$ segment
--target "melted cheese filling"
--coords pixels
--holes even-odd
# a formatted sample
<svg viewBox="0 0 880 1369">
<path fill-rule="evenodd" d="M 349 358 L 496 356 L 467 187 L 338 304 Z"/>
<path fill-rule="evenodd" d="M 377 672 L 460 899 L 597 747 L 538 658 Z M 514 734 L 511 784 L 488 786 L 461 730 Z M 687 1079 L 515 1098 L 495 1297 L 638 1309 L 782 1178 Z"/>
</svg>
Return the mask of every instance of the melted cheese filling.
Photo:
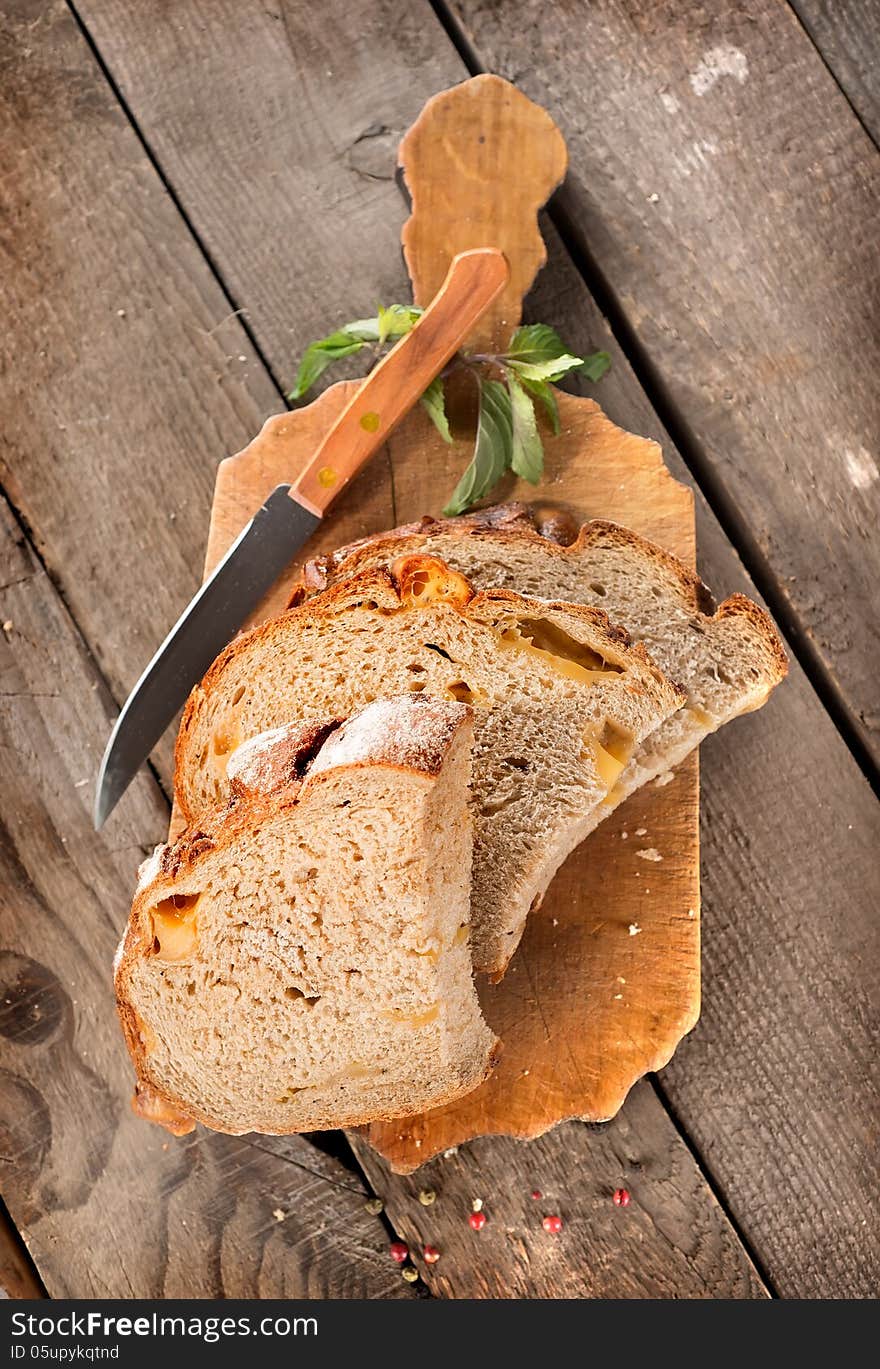
<svg viewBox="0 0 880 1369">
<path fill-rule="evenodd" d="M 622 672 L 622 668 L 614 665 L 549 621 L 523 620 L 520 624 L 495 632 L 501 649 L 515 651 L 535 658 L 548 665 L 558 674 L 582 683 L 593 684 L 600 680 Z"/>
<path fill-rule="evenodd" d="M 413 1028 L 418 1028 L 432 1023 L 438 1018 L 440 1010 L 440 1004 L 434 1004 L 431 1008 L 420 1014 L 409 1013 L 403 1010 L 389 1010 L 381 1012 L 378 1016 L 395 1023 L 404 1024 Z"/>
<path fill-rule="evenodd" d="M 151 920 L 154 942 L 154 953 L 157 959 L 170 962 L 179 961 L 192 954 L 198 942 L 197 907 L 200 895 L 173 895 L 160 901 L 151 912 Z"/>
</svg>

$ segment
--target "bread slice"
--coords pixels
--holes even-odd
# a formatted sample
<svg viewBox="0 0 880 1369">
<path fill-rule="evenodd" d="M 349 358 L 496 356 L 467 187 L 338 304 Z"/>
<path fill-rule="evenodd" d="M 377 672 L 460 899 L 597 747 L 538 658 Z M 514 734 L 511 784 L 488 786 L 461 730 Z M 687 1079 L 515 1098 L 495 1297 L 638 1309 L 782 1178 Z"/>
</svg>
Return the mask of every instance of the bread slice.
<svg viewBox="0 0 880 1369">
<path fill-rule="evenodd" d="M 705 736 L 737 716 L 761 707 L 787 672 L 787 657 L 768 613 L 741 594 L 732 595 L 717 607 L 709 590 L 680 560 L 631 531 L 600 519 L 580 526 L 559 510 L 544 514 L 541 524 L 530 508 L 517 502 L 446 520 L 430 519 L 368 538 L 307 565 L 291 600 L 298 604 L 344 579 L 390 563 L 402 555 L 437 555 L 483 590 L 496 585 L 537 596 L 599 606 L 648 649 L 659 666 L 687 691 L 684 706 L 643 739 L 624 766 L 605 803 L 594 812 L 594 826 L 635 790 L 653 779 L 662 783 Z"/>
<path fill-rule="evenodd" d="M 476 595 L 468 581 L 434 558 L 410 557 L 343 581 L 328 592 L 240 637 L 218 658 L 187 703 L 178 740 L 175 777 L 178 803 L 190 821 L 225 792 L 227 755 L 238 742 L 294 717 L 307 720 L 335 712 L 347 713 L 378 697 L 406 691 L 468 702 L 474 707 L 476 733 L 472 787 L 475 828 L 473 881 L 472 946 L 476 967 L 500 976 L 518 944 L 530 906 L 542 895 L 554 872 L 590 826 L 594 809 L 607 795 L 614 754 L 627 754 L 680 705 L 681 692 L 597 609 L 536 601 L 500 588 Z"/>
<path fill-rule="evenodd" d="M 231 799 L 145 863 L 115 972 L 119 1012 L 139 1079 L 137 1110 L 180 1133 L 198 1120 L 219 1131 L 277 1134 L 351 1125 L 417 1113 L 455 1099 L 484 1080 L 499 1045 L 482 1018 L 474 989 L 468 939 L 472 828 L 467 799 L 473 726 L 471 710 L 463 704 L 408 696 L 372 704 L 345 723 L 283 727 L 245 743 L 230 759 Z"/>
</svg>

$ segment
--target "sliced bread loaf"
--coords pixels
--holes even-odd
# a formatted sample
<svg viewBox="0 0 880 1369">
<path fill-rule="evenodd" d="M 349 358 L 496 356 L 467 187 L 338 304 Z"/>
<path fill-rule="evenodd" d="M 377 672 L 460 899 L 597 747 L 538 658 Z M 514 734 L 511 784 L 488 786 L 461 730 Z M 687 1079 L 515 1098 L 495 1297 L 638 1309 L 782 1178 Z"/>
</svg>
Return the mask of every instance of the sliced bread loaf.
<svg viewBox="0 0 880 1369">
<path fill-rule="evenodd" d="M 226 791 L 228 753 L 241 741 L 293 717 L 306 720 L 335 712 L 348 713 L 375 698 L 405 691 L 471 703 L 476 732 L 472 789 L 475 821 L 472 938 L 475 966 L 500 976 L 518 944 L 529 908 L 542 894 L 559 865 L 590 828 L 594 810 L 607 796 L 610 772 L 681 704 L 681 692 L 662 675 L 641 646 L 633 647 L 601 610 L 533 600 L 500 588 L 476 595 L 468 581 L 434 558 L 410 557 L 343 581 L 324 594 L 237 639 L 215 662 L 186 705 L 177 745 L 176 794 L 184 814 L 191 820 Z"/>
<path fill-rule="evenodd" d="M 378 534 L 307 565 L 291 602 L 299 603 L 343 580 L 413 554 L 437 555 L 479 587 L 502 586 L 540 597 L 598 606 L 626 627 L 632 638 L 645 644 L 660 667 L 687 690 L 685 704 L 642 741 L 625 764 L 605 803 L 594 812 L 595 825 L 636 789 L 653 779 L 664 779 L 710 733 L 737 716 L 761 707 L 787 672 L 787 657 L 771 620 L 764 610 L 741 594 L 732 595 L 717 607 L 709 590 L 680 560 L 629 530 L 599 519 L 579 527 L 563 513 L 545 513 L 541 525 L 527 505 L 510 503 L 449 520 L 422 519 L 421 523 Z"/>
<path fill-rule="evenodd" d="M 466 705 L 411 696 L 372 704 L 349 721 L 306 728 L 286 726 L 249 741 L 230 758 L 230 800 L 145 864 L 115 971 L 120 1016 L 139 1079 L 136 1110 L 178 1133 L 192 1128 L 192 1118 L 224 1132 L 282 1133 L 351 1125 L 412 1114 L 452 1100 L 483 1081 L 498 1044 L 482 1018 L 473 984 L 468 938 L 472 828 L 467 800 L 473 723 Z"/>
</svg>

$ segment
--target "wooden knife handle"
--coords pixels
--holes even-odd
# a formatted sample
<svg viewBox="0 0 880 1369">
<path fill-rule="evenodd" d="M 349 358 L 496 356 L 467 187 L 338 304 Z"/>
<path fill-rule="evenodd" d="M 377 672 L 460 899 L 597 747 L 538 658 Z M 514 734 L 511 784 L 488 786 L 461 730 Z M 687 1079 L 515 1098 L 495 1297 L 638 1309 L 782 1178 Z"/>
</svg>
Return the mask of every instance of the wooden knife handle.
<svg viewBox="0 0 880 1369">
<path fill-rule="evenodd" d="M 334 423 L 314 455 L 291 488 L 290 495 L 319 518 L 412 407 L 459 348 L 475 324 L 508 283 L 509 269 L 505 256 L 496 249 L 485 248 L 463 252 L 454 257 L 443 284 L 415 326 L 389 352 L 366 379 Z"/>
</svg>

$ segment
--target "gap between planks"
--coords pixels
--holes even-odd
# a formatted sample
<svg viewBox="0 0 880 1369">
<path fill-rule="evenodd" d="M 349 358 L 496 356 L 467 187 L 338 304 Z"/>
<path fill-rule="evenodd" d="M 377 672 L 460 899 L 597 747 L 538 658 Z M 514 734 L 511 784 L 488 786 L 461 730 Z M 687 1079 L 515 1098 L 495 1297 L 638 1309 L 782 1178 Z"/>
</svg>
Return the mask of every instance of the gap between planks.
<svg viewBox="0 0 880 1369">
<path fill-rule="evenodd" d="M 775 573 L 734 500 L 706 458 L 703 447 L 660 376 L 647 350 L 638 338 L 617 295 L 566 211 L 564 185 L 549 202 L 546 211 L 558 232 L 566 252 L 607 321 L 648 400 L 768 608 L 821 703 L 876 796 L 880 799 L 880 769 L 875 763 L 830 672 L 804 630 L 796 613 L 786 602 Z M 427 0 L 471 76 L 488 71 L 472 41 L 445 0 Z M 804 28 L 805 35 L 827 66 L 821 51 Z"/>
<path fill-rule="evenodd" d="M 683 1120 L 664 1087 L 660 1075 L 652 1074 L 648 1078 L 661 1105 L 668 1116 L 680 1140 L 690 1155 L 730 1225 L 735 1235 L 755 1269 L 757 1275 L 771 1299 L 778 1300 L 782 1297 L 762 1257 L 733 1212 L 714 1176 L 700 1148 L 689 1134 Z"/>
</svg>

